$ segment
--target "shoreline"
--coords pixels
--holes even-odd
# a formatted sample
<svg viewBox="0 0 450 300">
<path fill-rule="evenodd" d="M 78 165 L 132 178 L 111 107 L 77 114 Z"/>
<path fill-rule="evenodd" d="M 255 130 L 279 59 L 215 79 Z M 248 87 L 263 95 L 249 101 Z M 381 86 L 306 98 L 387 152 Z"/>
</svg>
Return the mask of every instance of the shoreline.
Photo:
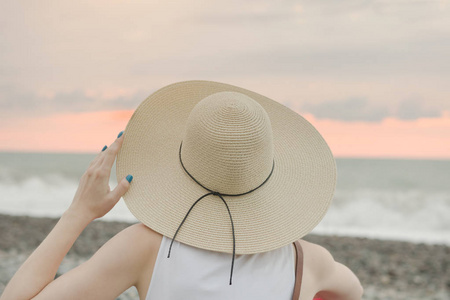
<svg viewBox="0 0 450 300">
<path fill-rule="evenodd" d="M 365 290 L 364 299 L 431 299 L 450 299 L 450 247 L 445 245 L 435 245 L 429 244 L 353 237 L 331 236 L 310 234 L 302 239 L 324 246 L 334 256 L 335 260 L 349 267 L 359 278 Z M 0 294 L 14 273 L 28 256 L 34 250 L 53 228 L 58 219 L 45 217 L 13 216 L 0 214 Z M 86 260 L 96 252 L 103 244 L 120 231 L 133 223 L 113 221 L 95 221 L 87 226 L 65 258 L 58 271 L 59 275 L 67 271 Z M 130 289 L 117 299 L 138 299 L 134 290 Z"/>
</svg>

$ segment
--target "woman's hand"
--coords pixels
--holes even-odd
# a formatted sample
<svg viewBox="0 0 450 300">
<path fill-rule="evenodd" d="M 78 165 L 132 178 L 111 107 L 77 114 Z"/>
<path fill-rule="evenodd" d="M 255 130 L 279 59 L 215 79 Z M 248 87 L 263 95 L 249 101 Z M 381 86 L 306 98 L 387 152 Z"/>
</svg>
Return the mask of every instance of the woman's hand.
<svg viewBox="0 0 450 300">
<path fill-rule="evenodd" d="M 109 182 L 111 170 L 117 154 L 121 147 L 124 139 L 122 131 L 108 149 L 104 148 L 95 158 L 90 164 L 87 170 L 82 176 L 77 190 L 73 200 L 67 212 L 82 218 L 89 222 L 95 219 L 103 216 L 110 211 L 128 189 L 133 178 L 131 175 L 122 178 L 114 190 L 110 190 Z"/>
</svg>

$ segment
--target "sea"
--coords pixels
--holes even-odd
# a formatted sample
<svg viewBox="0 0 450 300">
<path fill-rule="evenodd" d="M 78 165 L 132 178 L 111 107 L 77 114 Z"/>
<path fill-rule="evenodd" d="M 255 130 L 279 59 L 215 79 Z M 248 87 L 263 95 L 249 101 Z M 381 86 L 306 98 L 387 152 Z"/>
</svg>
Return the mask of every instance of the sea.
<svg viewBox="0 0 450 300">
<path fill-rule="evenodd" d="M 312 232 L 316 234 L 361 237 L 413 242 L 418 243 L 450 245 L 450 160 L 371 159 L 355 158 L 337 158 L 337 185 L 332 204 L 323 220 Z M 0 214 L 36 216 L 37 217 L 59 217 L 70 204 L 76 191 L 81 176 L 96 154 L 42 153 L 16 153 L 0 152 Z M 137 222 L 122 200 L 101 220 L 115 220 L 133 222 Z M 117 184 L 114 164 L 110 179 L 110 185 L 113 189 Z"/>
</svg>

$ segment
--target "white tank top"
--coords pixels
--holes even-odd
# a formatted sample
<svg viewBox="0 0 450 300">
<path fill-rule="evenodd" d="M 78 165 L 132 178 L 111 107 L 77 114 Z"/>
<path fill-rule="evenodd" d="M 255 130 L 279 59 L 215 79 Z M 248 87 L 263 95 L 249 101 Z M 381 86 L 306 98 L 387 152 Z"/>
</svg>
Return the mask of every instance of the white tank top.
<svg viewBox="0 0 450 300">
<path fill-rule="evenodd" d="M 177 300 L 182 299 L 209 300 L 213 299 L 218 300 L 243 299 L 250 300 L 271 299 L 288 300 L 292 299 L 295 280 L 295 250 L 292 244 L 267 252 L 236 256 L 235 260 L 232 285 L 229 284 L 232 254 L 216 252 L 193 247 L 174 240 L 172 248 L 170 258 L 167 257 L 171 239 L 163 236 L 155 264 L 150 285 L 147 293 L 146 300 Z"/>
</svg>

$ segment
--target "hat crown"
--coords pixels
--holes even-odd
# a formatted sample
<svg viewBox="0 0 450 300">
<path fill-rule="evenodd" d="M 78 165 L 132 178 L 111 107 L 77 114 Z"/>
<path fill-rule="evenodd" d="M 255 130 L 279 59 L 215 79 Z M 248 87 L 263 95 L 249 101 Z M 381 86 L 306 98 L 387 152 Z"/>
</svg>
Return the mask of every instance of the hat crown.
<svg viewBox="0 0 450 300">
<path fill-rule="evenodd" d="M 205 187 L 214 191 L 226 194 L 240 194 L 256 188 L 266 179 L 272 169 L 274 154 L 273 135 L 269 115 L 259 103 L 248 96 L 237 92 L 218 92 L 203 99 L 194 106 L 188 118 L 182 143 L 181 157 L 183 164 L 188 172 Z"/>
</svg>

